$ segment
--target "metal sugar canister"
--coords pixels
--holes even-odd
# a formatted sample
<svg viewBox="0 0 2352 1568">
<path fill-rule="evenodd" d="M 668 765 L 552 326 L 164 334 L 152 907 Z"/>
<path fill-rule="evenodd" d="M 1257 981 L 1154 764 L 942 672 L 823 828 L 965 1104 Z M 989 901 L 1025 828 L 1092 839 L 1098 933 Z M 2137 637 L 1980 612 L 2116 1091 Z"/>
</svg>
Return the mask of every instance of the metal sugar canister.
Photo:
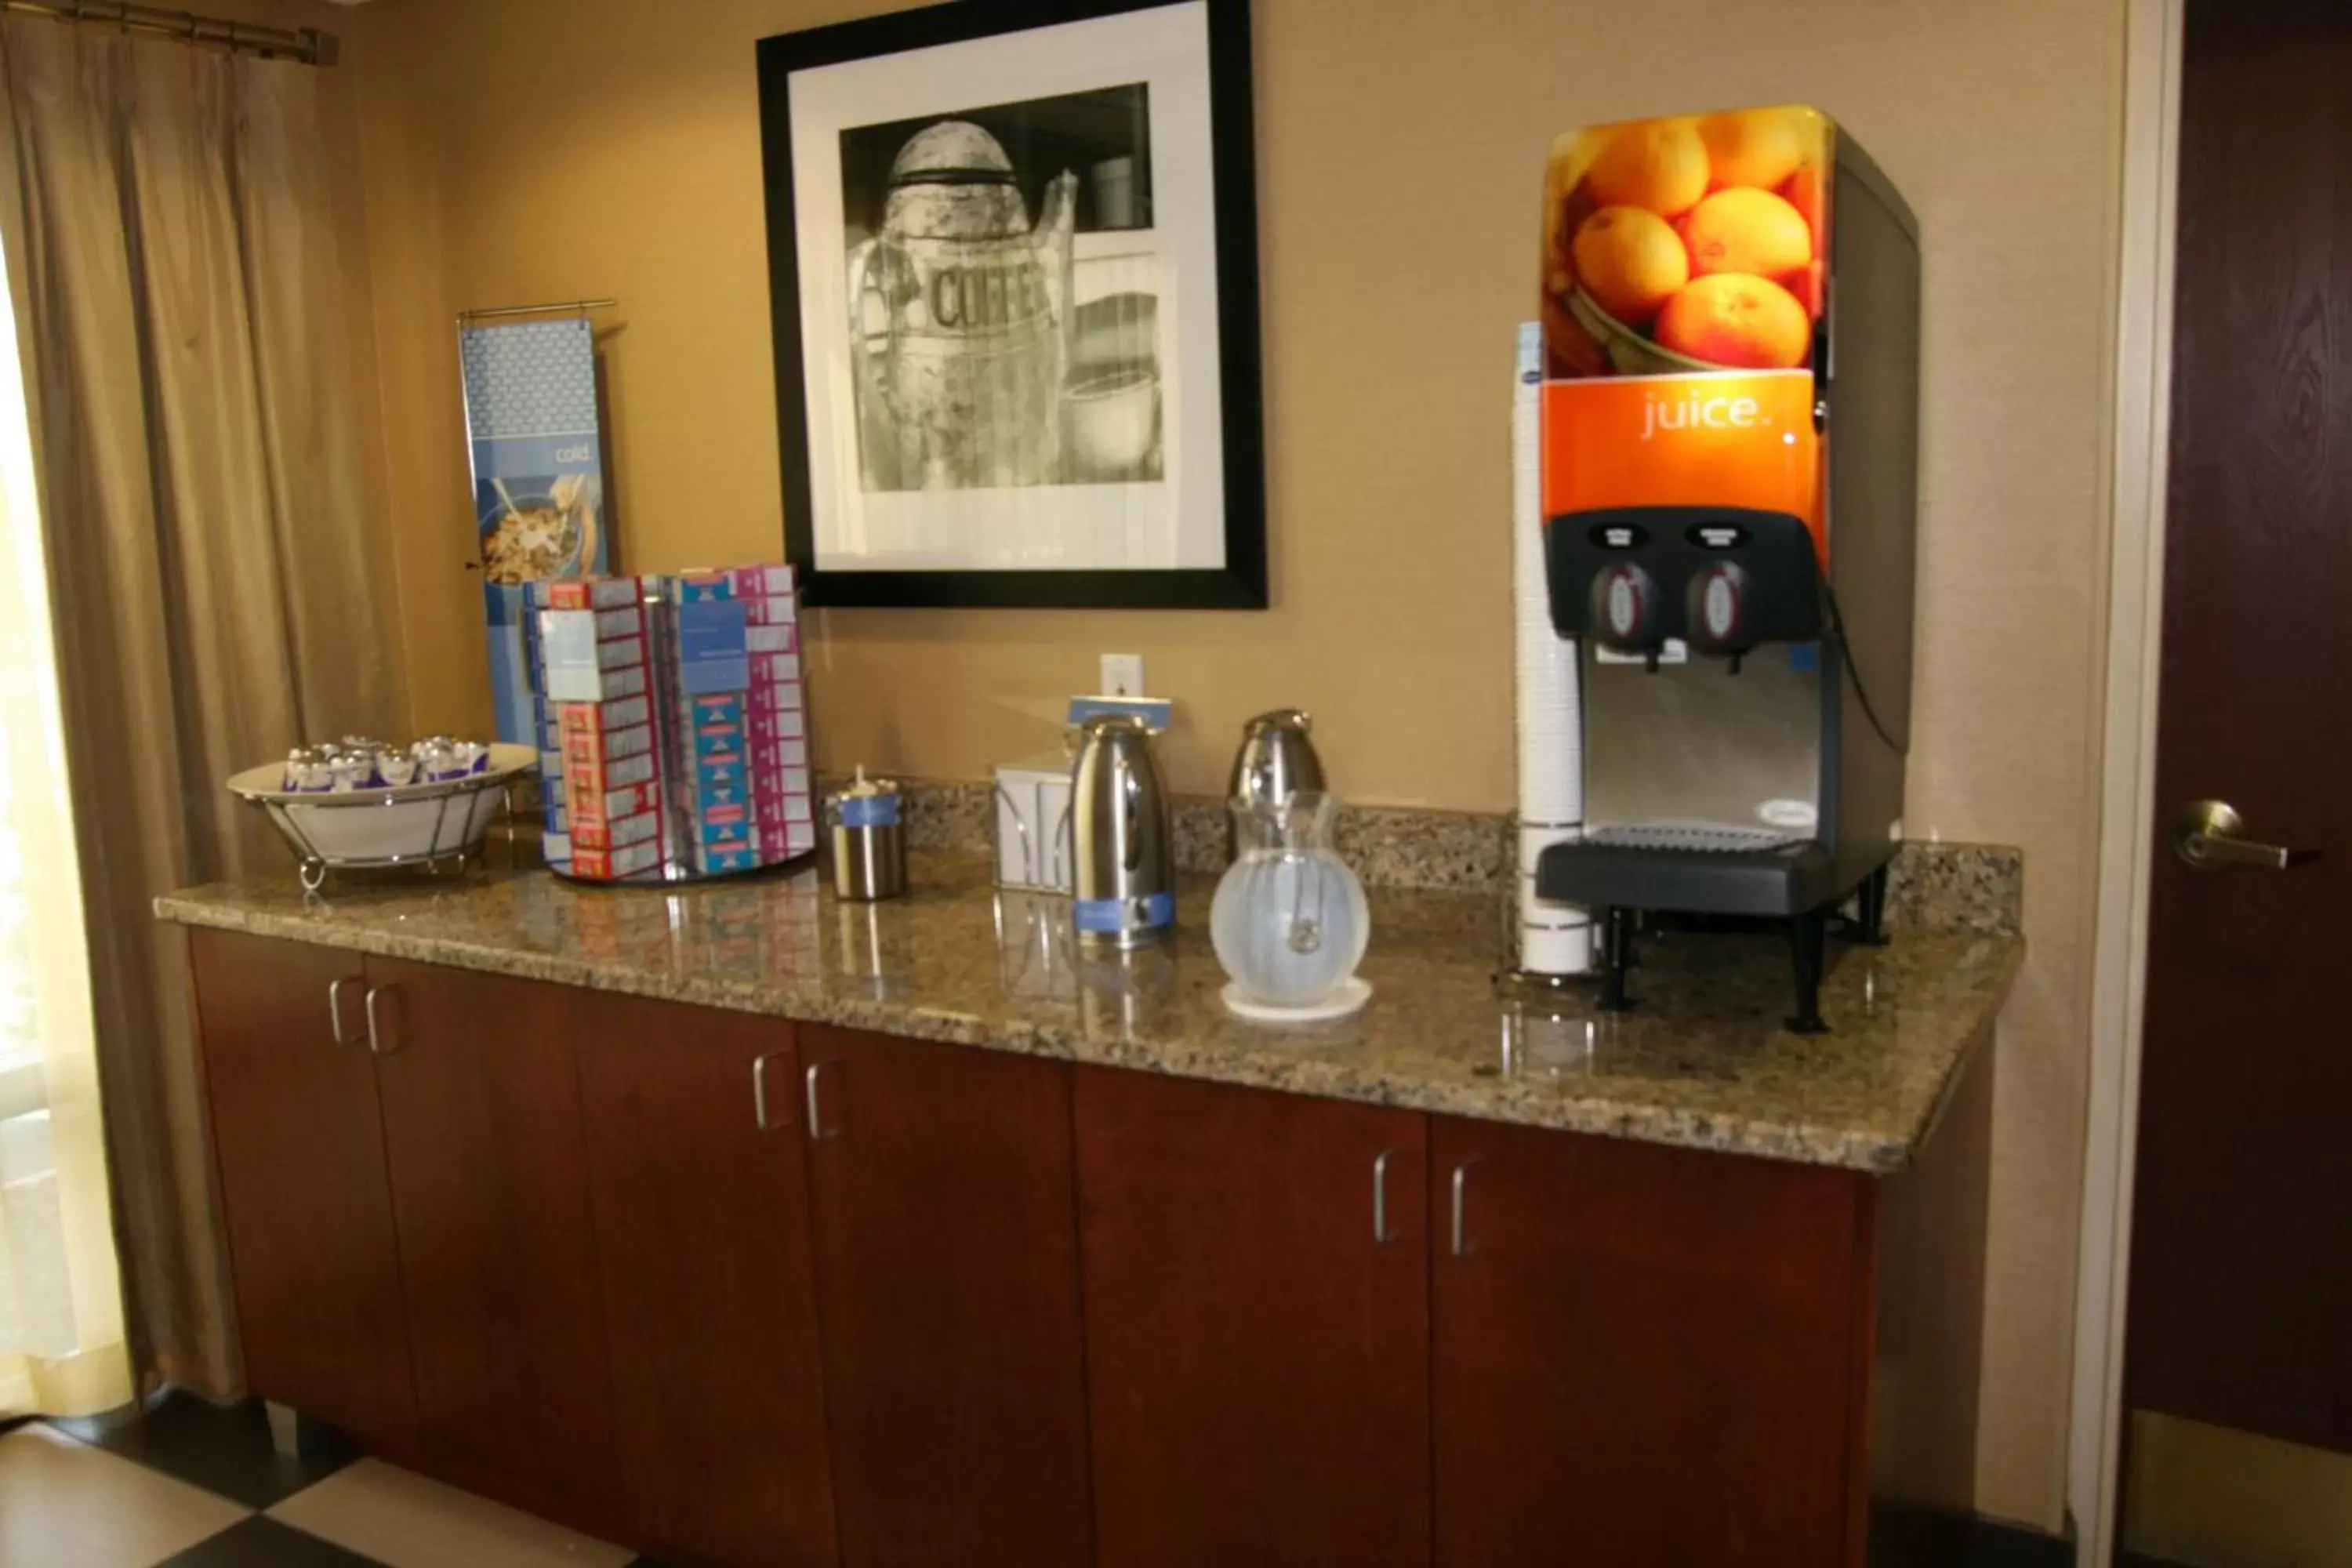
<svg viewBox="0 0 2352 1568">
<path fill-rule="evenodd" d="M 827 799 L 825 816 L 830 833 L 834 879 L 836 895 L 843 900 L 871 901 L 900 896 L 907 886 L 906 853 L 899 790 L 893 781 L 866 779 L 860 766 L 851 786 Z"/>
</svg>

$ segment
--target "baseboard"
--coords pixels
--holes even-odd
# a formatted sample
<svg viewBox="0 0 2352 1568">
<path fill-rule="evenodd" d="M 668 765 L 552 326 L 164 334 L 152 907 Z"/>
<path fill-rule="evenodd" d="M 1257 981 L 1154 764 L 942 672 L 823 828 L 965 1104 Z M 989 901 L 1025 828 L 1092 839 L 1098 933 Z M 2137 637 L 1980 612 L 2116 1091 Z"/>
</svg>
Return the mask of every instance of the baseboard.
<svg viewBox="0 0 2352 1568">
<path fill-rule="evenodd" d="M 1968 1561 L 1971 1568 L 2074 1568 L 2078 1555 L 2071 1524 L 2063 1535 L 2053 1535 L 2031 1526 L 1979 1516 L 1971 1524 Z"/>
</svg>

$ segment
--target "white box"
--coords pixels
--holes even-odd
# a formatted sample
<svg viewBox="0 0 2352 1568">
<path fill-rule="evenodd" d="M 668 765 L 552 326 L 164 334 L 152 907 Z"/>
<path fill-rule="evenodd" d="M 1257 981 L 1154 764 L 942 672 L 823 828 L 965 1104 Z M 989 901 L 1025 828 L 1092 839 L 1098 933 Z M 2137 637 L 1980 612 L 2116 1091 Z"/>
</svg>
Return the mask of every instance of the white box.
<svg viewBox="0 0 2352 1568">
<path fill-rule="evenodd" d="M 994 826 L 997 883 L 1004 887 L 1067 893 L 1073 887 L 1069 812 L 1072 784 L 1068 763 L 1057 755 L 1021 763 L 1000 765 L 995 772 Z"/>
</svg>

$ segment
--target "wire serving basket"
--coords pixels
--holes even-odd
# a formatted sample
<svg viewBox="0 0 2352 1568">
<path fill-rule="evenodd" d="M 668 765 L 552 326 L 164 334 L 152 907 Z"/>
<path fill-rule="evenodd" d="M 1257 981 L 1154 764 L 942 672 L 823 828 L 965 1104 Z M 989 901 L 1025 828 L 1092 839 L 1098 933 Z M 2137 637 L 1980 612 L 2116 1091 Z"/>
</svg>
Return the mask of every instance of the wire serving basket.
<svg viewBox="0 0 2352 1568">
<path fill-rule="evenodd" d="M 226 780 L 226 788 L 262 810 L 298 858 L 304 889 L 317 892 L 331 870 L 422 867 L 430 874 L 460 873 L 481 851 L 489 829 L 506 807 L 510 785 L 538 764 L 538 753 L 526 745 L 492 744 L 485 771 L 451 780 L 332 792 L 286 791 L 282 763 L 246 770 Z"/>
</svg>

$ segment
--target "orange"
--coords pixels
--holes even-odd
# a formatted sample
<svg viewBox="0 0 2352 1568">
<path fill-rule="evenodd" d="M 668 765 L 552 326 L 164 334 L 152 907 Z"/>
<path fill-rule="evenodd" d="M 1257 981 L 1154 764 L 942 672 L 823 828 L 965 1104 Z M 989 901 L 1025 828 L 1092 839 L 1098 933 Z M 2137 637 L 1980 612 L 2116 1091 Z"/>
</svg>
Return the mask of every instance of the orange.
<svg viewBox="0 0 2352 1568">
<path fill-rule="evenodd" d="M 1824 219 L 1827 210 L 1827 172 L 1818 161 L 1801 163 L 1788 178 L 1779 192 L 1807 221 L 1811 234 L 1814 254 L 1819 258 L 1825 250 Z"/>
<path fill-rule="evenodd" d="M 1770 189 L 1784 181 L 1798 167 L 1815 135 L 1808 115 L 1799 110 L 1765 108 L 1711 115 L 1698 121 L 1697 130 L 1710 159 L 1714 181 L 1718 186 Z"/>
<path fill-rule="evenodd" d="M 1617 320 L 1633 325 L 1646 324 L 1689 278 L 1689 264 L 1684 243 L 1665 219 L 1638 206 L 1606 206 L 1587 218 L 1575 234 L 1572 252 L 1577 276 L 1591 297 Z"/>
<path fill-rule="evenodd" d="M 1781 276 L 1773 279 L 1790 291 L 1806 310 L 1809 318 L 1819 320 L 1826 302 L 1825 264 L 1818 259 L 1802 268 Z"/>
<path fill-rule="evenodd" d="M 1630 123 L 1619 128 L 1596 157 L 1586 177 L 1591 195 L 1599 206 L 1632 205 L 1671 218 L 1691 208 L 1706 191 L 1710 171 L 1706 151 L 1694 124 L 1687 120 L 1658 120 Z"/>
<path fill-rule="evenodd" d="M 1721 273 L 1696 279 L 1666 303 L 1656 321 L 1655 336 L 1660 345 L 1716 365 L 1752 369 L 1786 369 L 1803 365 L 1810 349 L 1811 325 L 1803 306 L 1785 289 L 1765 278 L 1738 273 Z"/>
<path fill-rule="evenodd" d="M 1785 199 L 1768 191 L 1744 187 L 1724 189 L 1704 198 L 1683 220 L 1682 232 L 1688 244 L 1695 274 L 1745 273 L 1773 277 L 1801 269 L 1813 259 L 1811 230 L 1802 215 Z"/>
</svg>

